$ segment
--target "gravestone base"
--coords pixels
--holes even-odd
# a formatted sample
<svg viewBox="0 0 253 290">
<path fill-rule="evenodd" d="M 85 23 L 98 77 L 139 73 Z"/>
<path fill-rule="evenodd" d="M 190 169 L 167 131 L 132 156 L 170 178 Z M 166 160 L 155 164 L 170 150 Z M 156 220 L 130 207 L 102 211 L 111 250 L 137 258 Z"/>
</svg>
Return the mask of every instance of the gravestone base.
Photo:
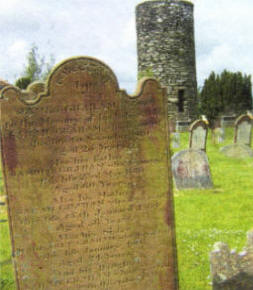
<svg viewBox="0 0 253 290">
<path fill-rule="evenodd" d="M 225 146 L 220 149 L 220 152 L 224 154 L 225 156 L 233 158 L 248 158 L 253 157 L 253 152 L 251 148 L 249 146 L 241 144 L 233 144 L 231 145 Z"/>
<path fill-rule="evenodd" d="M 201 189 L 208 188 L 212 188 L 213 184 L 211 179 L 211 175 L 207 156 L 204 152 L 200 150 L 196 150 L 188 149 L 189 150 L 184 150 L 177 153 L 172 157 L 172 169 L 175 185 L 177 189 L 186 189 L 197 188 Z"/>
</svg>

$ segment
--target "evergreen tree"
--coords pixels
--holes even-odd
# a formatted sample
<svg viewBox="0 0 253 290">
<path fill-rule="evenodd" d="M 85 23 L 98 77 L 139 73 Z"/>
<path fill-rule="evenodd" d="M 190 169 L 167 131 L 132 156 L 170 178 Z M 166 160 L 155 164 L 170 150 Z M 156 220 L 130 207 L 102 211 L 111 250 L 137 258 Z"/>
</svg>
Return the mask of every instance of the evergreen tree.
<svg viewBox="0 0 253 290">
<path fill-rule="evenodd" d="M 244 75 L 240 72 L 234 73 L 224 70 L 220 75 L 216 75 L 213 71 L 209 77 L 205 80 L 204 85 L 200 93 L 200 110 L 201 114 L 205 114 L 208 118 L 212 126 L 214 121 L 219 115 L 224 114 L 239 114 L 252 109 L 252 91 L 251 76 Z"/>
<path fill-rule="evenodd" d="M 209 120 L 211 127 L 213 124 L 213 122 L 222 109 L 223 106 L 221 97 L 220 88 L 220 77 L 218 76 L 213 72 L 212 72 L 209 77 L 209 78 L 205 80 L 204 85 L 200 94 L 200 110 L 202 114 L 206 115 L 208 120 Z"/>
</svg>

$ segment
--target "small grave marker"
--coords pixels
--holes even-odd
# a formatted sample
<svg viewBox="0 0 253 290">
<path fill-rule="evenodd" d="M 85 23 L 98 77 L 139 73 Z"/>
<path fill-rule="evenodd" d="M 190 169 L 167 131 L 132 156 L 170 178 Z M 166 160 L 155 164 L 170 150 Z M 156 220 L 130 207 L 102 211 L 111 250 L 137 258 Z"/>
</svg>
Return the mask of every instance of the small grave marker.
<svg viewBox="0 0 253 290">
<path fill-rule="evenodd" d="M 128 97 L 124 91 L 119 90 L 117 80 L 110 68 L 101 62 L 91 58 L 78 57 L 64 61 L 53 70 L 44 92 L 28 100 L 23 98 L 21 91 L 13 87 L 3 90 L 1 104 L 1 124 L 2 152 L 11 228 L 12 243 L 17 285 L 19 290 L 34 289 L 67 289 L 71 290 L 88 289 L 133 289 L 137 290 L 150 289 L 177 290 L 175 239 L 170 165 L 166 91 L 155 80 L 149 79 L 143 80 L 135 97 Z"/>
<path fill-rule="evenodd" d="M 253 117 L 252 115 L 244 114 L 246 115 L 242 115 L 236 120 L 235 125 L 235 132 L 234 143 L 237 144 L 242 144 L 250 147 L 251 145 L 252 126 L 252 121 Z"/>
<path fill-rule="evenodd" d="M 236 120 L 235 125 L 234 144 L 226 146 L 221 148 L 221 152 L 227 156 L 229 157 L 236 158 L 246 158 L 251 157 L 253 156 L 253 152 L 251 148 L 250 149 L 251 143 L 252 126 L 252 122 L 253 116 L 250 114 L 246 114 L 242 115 Z"/>
<path fill-rule="evenodd" d="M 207 120 L 197 120 L 191 124 L 189 131 L 190 129 L 190 143 L 189 145 L 190 149 L 197 150 L 201 150 L 206 151 L 206 145 L 208 130 L 208 124 Z"/>
</svg>

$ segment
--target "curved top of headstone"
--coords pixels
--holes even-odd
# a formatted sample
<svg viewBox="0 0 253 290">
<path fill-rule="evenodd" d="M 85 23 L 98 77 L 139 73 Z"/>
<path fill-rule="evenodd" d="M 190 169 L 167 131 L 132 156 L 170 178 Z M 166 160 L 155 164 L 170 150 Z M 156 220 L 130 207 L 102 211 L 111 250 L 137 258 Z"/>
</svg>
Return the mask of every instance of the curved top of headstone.
<svg viewBox="0 0 253 290">
<path fill-rule="evenodd" d="M 45 82 L 39 81 L 35 81 L 33 82 L 27 87 L 27 91 L 28 91 L 36 95 L 44 92 L 45 90 Z"/>
<path fill-rule="evenodd" d="M 236 128 L 241 122 L 246 121 L 251 122 L 253 119 L 253 115 L 249 113 L 241 115 L 236 119 L 235 124 Z"/>
<path fill-rule="evenodd" d="M 94 58 L 82 56 L 74 57 L 65 60 L 60 63 L 53 68 L 43 90 L 41 86 L 41 82 L 32 84 L 24 91 L 22 91 L 18 88 L 13 86 L 9 86 L 3 89 L 1 95 L 1 99 L 10 99 L 12 94 L 14 98 L 18 97 L 19 100 L 27 104 L 34 104 L 40 101 L 44 97 L 53 96 L 62 94 L 66 93 L 66 89 L 69 85 L 69 81 L 76 81 L 76 85 L 79 86 L 79 92 L 81 88 L 80 86 L 88 87 L 90 83 L 80 84 L 80 79 L 82 75 L 87 79 L 92 79 L 96 78 L 96 84 L 102 83 L 106 86 L 114 87 L 115 91 L 119 89 L 118 81 L 113 71 L 106 64 L 99 60 Z M 25 96 L 32 94 L 36 90 L 38 94 L 35 99 L 31 99 L 27 100 Z M 7 92 L 11 90 L 15 92 L 12 93 L 8 92 L 8 96 L 6 96 Z"/>
<path fill-rule="evenodd" d="M 235 122 L 235 128 L 234 143 L 240 143 L 251 146 L 251 133 L 253 116 L 252 114 L 248 112 L 247 114 L 244 114 L 238 117 Z"/>
<path fill-rule="evenodd" d="M 110 67 L 103 62 L 95 58 L 83 56 L 76 56 L 78 57 L 73 57 L 65 60 L 55 66 L 50 74 L 47 83 L 46 90 L 46 95 L 51 95 L 55 93 L 61 92 L 64 87 L 68 86 L 68 82 L 74 78 L 78 74 L 84 74 L 89 79 L 88 73 L 90 74 L 90 78 L 95 77 L 98 82 L 102 82 L 106 85 L 114 86 L 115 90 L 119 89 L 118 81 L 116 76 Z M 82 85 L 86 86 L 88 83 Z"/>
<path fill-rule="evenodd" d="M 204 128 L 204 129 L 208 129 L 208 124 L 209 124 L 207 120 L 205 119 L 206 120 L 202 119 L 199 119 L 195 121 L 190 125 L 189 130 L 190 131 L 191 131 L 200 126 Z"/>
<path fill-rule="evenodd" d="M 7 81 L 0 79 L 0 90 L 4 88 L 5 87 L 10 86 L 10 85 Z"/>
<path fill-rule="evenodd" d="M 131 99 L 135 99 L 142 96 L 146 89 L 153 85 L 160 89 L 163 89 L 165 94 L 166 89 L 161 87 L 158 81 L 153 78 L 142 78 L 138 83 L 136 91 L 133 95 L 128 95 L 125 90 L 120 90 L 117 78 L 111 68 L 103 62 L 95 58 L 83 56 L 68 58 L 54 67 L 49 75 L 47 82 L 45 83 L 39 81 L 33 83 L 28 86 L 27 90 L 20 90 L 19 88 L 12 86 L 5 87 L 1 92 L 0 99 L 5 99 L 10 101 L 18 99 L 26 105 L 33 105 L 41 101 L 42 98 L 51 96 L 66 97 L 69 91 L 69 84 L 72 82 L 73 86 L 69 95 L 83 96 L 84 91 L 89 92 L 89 95 L 99 96 L 99 91 L 94 92 L 99 86 L 101 89 L 101 93 L 105 91 L 110 94 L 120 91 Z"/>
<path fill-rule="evenodd" d="M 206 144 L 208 128 L 208 120 L 204 117 L 206 116 L 202 116 L 202 119 L 197 120 L 192 123 L 189 128 L 189 130 L 191 133 L 189 143 L 189 147 L 193 149 L 202 150 L 206 151 Z"/>
</svg>

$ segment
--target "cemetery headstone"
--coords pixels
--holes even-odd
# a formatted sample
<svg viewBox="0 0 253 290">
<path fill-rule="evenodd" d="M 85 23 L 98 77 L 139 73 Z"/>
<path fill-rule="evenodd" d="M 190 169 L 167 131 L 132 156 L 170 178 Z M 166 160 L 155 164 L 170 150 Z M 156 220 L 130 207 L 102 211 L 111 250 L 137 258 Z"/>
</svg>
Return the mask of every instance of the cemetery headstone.
<svg viewBox="0 0 253 290">
<path fill-rule="evenodd" d="M 249 231 L 247 235 L 247 244 L 243 251 L 239 253 L 233 250 L 230 250 L 227 244 L 221 242 L 217 242 L 214 246 L 214 248 L 210 255 L 211 269 L 212 282 L 214 290 L 253 290 L 253 231 Z"/>
<path fill-rule="evenodd" d="M 190 130 L 190 140 L 189 145 L 190 149 L 197 150 L 201 150 L 206 151 L 206 143 L 208 131 L 208 122 L 206 121 L 200 120 L 196 120 L 196 121 L 192 123 L 189 130 Z"/>
<path fill-rule="evenodd" d="M 120 90 L 115 75 L 107 65 L 93 58 L 78 57 L 64 61 L 51 72 L 45 91 L 32 100 L 22 101 L 22 92 L 16 88 L 10 87 L 3 90 L 1 104 L 1 124 L 2 154 L 10 221 L 10 227 L 17 286 L 19 290 L 36 289 L 74 289 L 133 289 L 137 290 L 150 289 L 177 289 L 177 276 L 171 172 L 170 167 L 166 91 L 153 79 L 144 79 L 139 87 L 139 93 L 134 97 L 130 97 Z"/>
<path fill-rule="evenodd" d="M 235 132 L 234 143 L 238 144 L 242 144 L 250 147 L 251 145 L 252 126 L 252 121 L 253 117 L 252 115 L 244 114 L 246 115 L 242 115 L 236 120 L 235 125 Z"/>
<path fill-rule="evenodd" d="M 249 114 L 246 114 L 242 115 L 237 119 L 235 123 L 234 144 L 226 146 L 221 148 L 221 152 L 227 156 L 229 157 L 236 158 L 244 158 L 251 157 L 253 156 L 253 152 L 251 148 L 250 149 L 251 144 L 252 124 L 252 122 L 253 116 Z"/>
<path fill-rule="evenodd" d="M 10 86 L 10 84 L 8 82 L 1 79 L 0 80 L 0 91 L 5 87 Z"/>
<path fill-rule="evenodd" d="M 181 189 L 200 188 L 198 189 L 205 188 L 210 188 L 213 186 L 211 176 L 208 159 L 205 153 L 201 150 L 195 150 L 190 149 L 186 150 L 183 150 L 173 155 L 172 160 L 172 170 L 175 183 L 177 189 Z"/>
</svg>

